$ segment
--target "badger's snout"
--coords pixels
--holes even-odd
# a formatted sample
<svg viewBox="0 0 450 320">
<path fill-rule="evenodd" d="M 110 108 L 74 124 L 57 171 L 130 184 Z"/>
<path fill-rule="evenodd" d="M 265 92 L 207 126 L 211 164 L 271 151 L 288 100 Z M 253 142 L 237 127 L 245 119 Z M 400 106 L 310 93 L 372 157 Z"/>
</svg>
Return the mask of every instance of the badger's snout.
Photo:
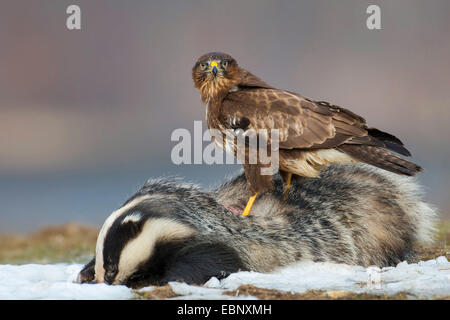
<svg viewBox="0 0 450 320">
<path fill-rule="evenodd" d="M 114 281 L 116 277 L 117 273 L 117 269 L 109 269 L 111 270 L 106 270 L 105 273 L 104 277 L 104 281 L 109 284 L 113 284 Z"/>
<path fill-rule="evenodd" d="M 94 281 L 95 277 L 95 258 L 85 265 L 78 275 L 75 281 L 78 283 L 88 283 Z"/>
</svg>

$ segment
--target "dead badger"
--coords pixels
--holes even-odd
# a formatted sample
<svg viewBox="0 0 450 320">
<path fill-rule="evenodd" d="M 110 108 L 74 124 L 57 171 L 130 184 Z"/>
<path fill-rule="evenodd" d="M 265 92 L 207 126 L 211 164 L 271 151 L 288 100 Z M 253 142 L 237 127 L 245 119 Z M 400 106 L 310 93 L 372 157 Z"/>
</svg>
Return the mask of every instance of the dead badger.
<svg viewBox="0 0 450 320">
<path fill-rule="evenodd" d="M 149 181 L 119 209 L 111 214 L 102 227 L 98 237 L 95 258 L 83 268 L 78 277 L 79 282 L 106 282 L 110 284 L 124 284 L 134 288 L 149 285 L 161 285 L 171 281 L 180 281 L 201 284 L 213 276 L 220 278 L 239 270 L 249 270 L 267 272 L 296 261 L 308 259 L 367 266 L 371 265 L 386 266 L 414 258 L 414 243 L 429 241 L 435 218 L 435 211 L 421 200 L 419 188 L 412 178 L 401 176 L 362 164 L 342 166 L 331 166 L 323 171 L 319 178 L 304 178 L 298 183 L 294 181 L 287 201 L 280 200 L 283 192 L 282 180 L 278 177 L 273 191 L 264 195 L 255 203 L 251 216 L 243 217 L 232 213 L 224 207 L 243 207 L 251 193 L 242 174 L 213 191 L 203 191 L 194 186 L 161 179 Z"/>
</svg>

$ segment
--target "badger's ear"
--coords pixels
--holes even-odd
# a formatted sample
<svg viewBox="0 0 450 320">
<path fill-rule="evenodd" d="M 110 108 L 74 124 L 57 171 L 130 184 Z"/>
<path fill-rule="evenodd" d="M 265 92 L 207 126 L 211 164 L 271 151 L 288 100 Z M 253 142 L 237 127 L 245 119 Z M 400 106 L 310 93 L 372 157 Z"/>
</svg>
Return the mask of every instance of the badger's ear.
<svg viewBox="0 0 450 320">
<path fill-rule="evenodd" d="M 227 245 L 220 243 L 212 243 L 208 242 L 189 245 L 178 251 L 168 268 L 165 277 L 167 281 L 180 281 L 192 284 L 203 284 L 212 277 L 223 278 L 234 272 L 245 269 L 237 252 Z"/>
<path fill-rule="evenodd" d="M 127 227 L 128 227 L 130 231 L 130 235 L 132 235 L 134 237 L 139 234 L 140 228 L 140 224 L 137 222 L 131 221 L 127 223 Z"/>
<path fill-rule="evenodd" d="M 95 277 L 95 256 L 89 263 L 85 265 L 78 275 L 76 281 L 78 283 L 85 283 L 93 281 Z"/>
<path fill-rule="evenodd" d="M 134 236 L 138 234 L 139 233 L 142 226 L 142 216 L 141 212 L 137 211 L 133 212 L 125 217 L 121 223 L 124 226 L 129 229 L 129 234 L 133 235 Z"/>
</svg>

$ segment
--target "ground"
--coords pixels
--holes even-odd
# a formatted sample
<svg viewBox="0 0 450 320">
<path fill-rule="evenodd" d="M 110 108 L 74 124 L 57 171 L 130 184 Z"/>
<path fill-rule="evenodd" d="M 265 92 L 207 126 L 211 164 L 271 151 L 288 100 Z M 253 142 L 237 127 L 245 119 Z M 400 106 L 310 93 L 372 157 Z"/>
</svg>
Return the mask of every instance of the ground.
<svg viewBox="0 0 450 320">
<path fill-rule="evenodd" d="M 20 235 L 16 234 L 12 235 L 0 235 L 0 264 L 53 263 L 68 262 L 85 263 L 93 256 L 98 232 L 98 229 L 93 227 L 74 223 L 70 223 L 65 225 L 49 226 L 27 235 Z"/>
<path fill-rule="evenodd" d="M 86 263 L 93 256 L 98 229 L 93 227 L 74 223 L 64 225 L 47 227 L 27 235 L 0 235 L 0 264 L 26 264 L 33 263 L 46 264 L 63 262 L 68 263 Z M 334 291 L 310 290 L 304 293 L 292 293 L 275 290 L 263 289 L 250 285 L 242 285 L 235 290 L 224 292 L 232 297 L 247 296 L 251 295 L 261 299 L 281 299 L 285 300 L 302 299 L 408 299 L 408 292 L 401 292 L 391 296 L 385 295 L 375 295 L 363 293 L 355 293 L 347 291 Z M 436 236 L 436 241 L 432 246 L 418 248 L 419 254 L 416 261 L 434 259 L 440 256 L 444 256 L 450 261 L 450 220 L 440 223 Z M 135 291 L 135 299 L 164 299 L 178 296 L 168 284 L 150 291 Z"/>
</svg>

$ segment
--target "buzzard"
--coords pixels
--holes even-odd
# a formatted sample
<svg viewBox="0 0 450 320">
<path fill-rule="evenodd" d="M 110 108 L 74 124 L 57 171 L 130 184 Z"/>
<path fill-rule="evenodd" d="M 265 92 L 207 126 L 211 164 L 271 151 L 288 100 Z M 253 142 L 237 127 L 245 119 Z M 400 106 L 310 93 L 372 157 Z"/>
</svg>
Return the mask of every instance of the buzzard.
<svg viewBox="0 0 450 320">
<path fill-rule="evenodd" d="M 398 174 L 411 176 L 423 170 L 420 166 L 405 160 L 389 151 L 395 152 L 404 156 L 411 156 L 409 152 L 397 137 L 377 129 L 367 127 L 365 119 L 347 109 L 322 101 L 315 101 L 296 93 L 272 87 L 248 71 L 238 66 L 236 60 L 226 53 L 212 52 L 201 56 L 195 64 L 192 71 L 194 86 L 200 91 L 202 101 L 207 105 L 206 120 L 209 129 L 217 129 L 225 135 L 231 130 L 239 130 L 245 134 L 248 130 L 259 132 L 278 128 L 279 158 L 279 170 L 285 185 L 284 198 L 288 195 L 292 175 L 307 177 L 317 177 L 322 169 L 327 165 L 357 162 L 363 162 Z M 262 162 L 252 164 L 243 162 L 243 168 L 252 193 L 242 215 L 248 215 L 258 193 L 264 192 L 272 188 L 272 175 L 261 175 Z M 215 139 L 216 144 L 224 147 L 224 140 Z M 270 146 L 271 137 L 266 135 L 267 142 Z"/>
</svg>

